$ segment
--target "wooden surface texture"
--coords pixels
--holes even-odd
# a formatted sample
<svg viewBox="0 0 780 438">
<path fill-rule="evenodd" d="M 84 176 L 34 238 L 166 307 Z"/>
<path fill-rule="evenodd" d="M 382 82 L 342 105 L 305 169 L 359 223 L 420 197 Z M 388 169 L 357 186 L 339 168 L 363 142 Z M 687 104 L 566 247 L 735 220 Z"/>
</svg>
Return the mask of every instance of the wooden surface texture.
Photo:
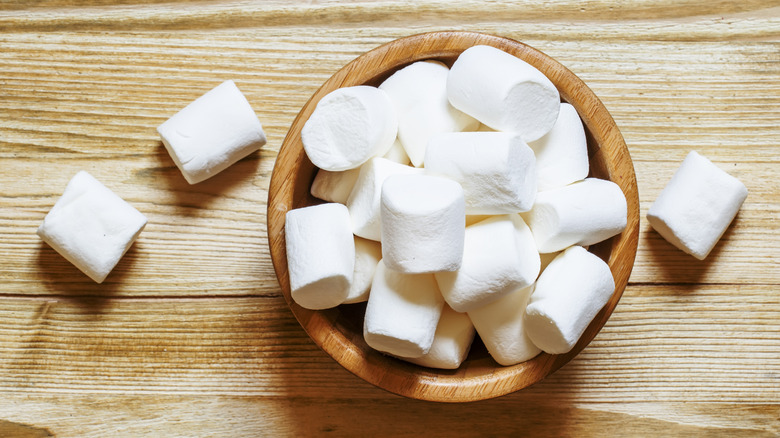
<svg viewBox="0 0 780 438">
<path fill-rule="evenodd" d="M 564 1 L 560 2 L 318 1 L 4 1 L 0 1 L 0 437 L 208 436 L 604 436 L 778 436 L 780 429 L 780 6 L 777 1 Z M 486 32 L 522 41 L 555 58 L 585 81 L 604 103 L 621 129 L 635 165 L 642 218 L 687 153 L 696 150 L 745 183 L 750 193 L 735 221 L 706 261 L 697 261 L 670 246 L 642 220 L 636 262 L 626 290 L 606 326 L 579 356 L 548 378 L 528 389 L 485 402 L 441 404 L 409 400 L 380 390 L 344 370 L 310 341 L 284 302 L 270 260 L 265 220 L 269 182 L 277 151 L 297 112 L 326 79 L 349 61 L 380 44 L 418 32 L 452 29 Z M 150 224 L 104 283 L 98 286 L 38 239 L 34 232 L 73 174 L 85 169 L 145 214 Z M 214 178 L 194 186 L 186 183 L 160 141 L 154 128 L 191 101 L 225 79 L 233 79 L 251 103 L 268 134 L 268 145 Z"/>
</svg>

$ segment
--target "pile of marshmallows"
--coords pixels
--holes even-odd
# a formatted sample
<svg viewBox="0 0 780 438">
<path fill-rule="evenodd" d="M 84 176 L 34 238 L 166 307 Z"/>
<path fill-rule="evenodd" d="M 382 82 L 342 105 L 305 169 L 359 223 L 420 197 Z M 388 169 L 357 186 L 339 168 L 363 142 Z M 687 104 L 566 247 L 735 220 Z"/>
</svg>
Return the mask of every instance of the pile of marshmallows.
<svg viewBox="0 0 780 438">
<path fill-rule="evenodd" d="M 627 205 L 621 189 L 612 182 L 587 177 L 589 169 L 585 132 L 574 107 L 561 102 L 557 89 L 541 72 L 514 56 L 488 46 L 476 46 L 464 51 L 450 69 L 438 62 L 418 62 L 396 72 L 377 88 L 360 86 L 338 89 L 322 99 L 302 130 L 305 153 L 320 169 L 310 189 L 313 195 L 329 203 L 288 211 L 286 218 L 286 241 L 292 297 L 300 306 L 314 310 L 367 301 L 363 336 L 370 347 L 421 365 L 440 368 L 457 368 L 466 356 L 476 331 L 497 363 L 509 365 L 528 360 L 542 351 L 555 354 L 569 352 L 614 291 L 614 280 L 606 263 L 583 248 L 619 234 L 626 225 Z M 37 231 L 41 238 L 98 284 L 104 280 L 148 223 L 144 215 L 83 170 L 74 176 Z M 163 143 L 190 185 L 206 180 L 264 145 L 267 139 L 253 109 L 232 81 L 226 81 L 190 104 L 157 128 Z M 690 153 L 647 214 L 650 224 L 672 244 L 701 260 L 707 256 L 733 219 L 748 194 L 743 184 L 694 151 Z"/>
<path fill-rule="evenodd" d="M 45 217 L 37 232 L 43 240 L 97 283 L 102 283 L 146 226 L 148 218 L 84 170 L 80 171 L 68 183 L 63 194 Z M 158 131 L 166 148 L 187 181 L 192 185 L 210 178 L 266 144 L 266 137 L 261 124 L 247 100 L 232 80 L 228 80 L 201 96 L 158 127 Z"/>
<path fill-rule="evenodd" d="M 584 248 L 621 233 L 627 224 L 627 200 L 614 182 L 588 177 L 589 167 L 585 131 L 575 108 L 561 101 L 557 89 L 545 75 L 522 60 L 491 46 L 475 46 L 464 51 L 450 68 L 436 61 L 416 62 L 394 73 L 378 87 L 358 86 L 337 89 L 321 99 L 301 132 L 303 146 L 310 160 L 319 168 L 310 192 L 325 203 L 289 211 L 286 216 L 286 245 L 292 299 L 306 309 L 320 309 L 367 301 L 363 329 L 364 341 L 376 350 L 426 367 L 457 369 L 468 354 L 476 331 L 496 363 L 510 365 L 531 359 L 542 351 L 552 354 L 568 353 L 616 289 L 609 265 Z M 647 216 L 655 228 L 675 245 L 698 257 L 706 256 L 735 215 L 744 198 L 742 184 L 693 151 Z M 717 186 L 719 196 L 710 196 L 706 184 Z"/>
<path fill-rule="evenodd" d="M 590 177 L 585 131 L 575 108 L 562 102 L 554 84 L 532 65 L 494 47 L 475 46 L 464 51 L 450 68 L 436 61 L 418 61 L 394 73 L 378 87 L 360 86 L 337 89 L 322 98 L 301 132 L 305 153 L 319 169 L 310 192 L 327 203 L 288 211 L 286 218 L 286 241 L 292 298 L 303 308 L 320 309 L 367 300 L 363 331 L 366 343 L 374 349 L 427 367 L 456 369 L 467 355 L 476 331 L 495 360 L 505 366 L 531 359 L 542 351 L 555 354 L 570 351 L 598 311 L 604 306 L 616 288 L 608 264 L 583 248 L 619 234 L 627 224 L 627 202 L 620 188 L 613 182 Z M 542 253 L 548 264 L 542 273 Z"/>
</svg>

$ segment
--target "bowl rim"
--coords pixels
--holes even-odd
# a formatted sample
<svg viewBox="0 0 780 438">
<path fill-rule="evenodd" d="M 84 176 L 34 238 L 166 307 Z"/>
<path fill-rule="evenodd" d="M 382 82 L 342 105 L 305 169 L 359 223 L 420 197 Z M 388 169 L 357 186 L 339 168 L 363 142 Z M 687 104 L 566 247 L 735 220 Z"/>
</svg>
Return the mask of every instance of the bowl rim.
<svg viewBox="0 0 780 438">
<path fill-rule="evenodd" d="M 563 65 L 535 48 L 510 38 L 485 33 L 465 31 L 434 31 L 407 36 L 383 44 L 353 59 L 322 84 L 297 114 L 281 146 L 272 172 L 267 201 L 267 231 L 273 266 L 284 297 L 294 315 L 313 342 L 351 373 L 378 387 L 399 395 L 421 400 L 447 402 L 463 402 L 489 399 L 517 391 L 538 382 L 570 361 L 590 343 L 612 314 L 626 287 L 637 252 L 639 229 L 639 205 L 636 178 L 629 151 L 615 122 L 601 101 L 585 83 Z M 304 309 L 291 300 L 284 235 L 284 221 L 287 210 L 310 203 L 308 191 L 313 175 L 309 173 L 305 193 L 295 189 L 303 167 L 311 173 L 313 166 L 306 156 L 300 141 L 300 130 L 321 98 L 336 88 L 377 82 L 399 68 L 419 60 L 452 58 L 469 47 L 480 44 L 493 46 L 519 57 L 544 73 L 558 88 L 562 99 L 575 107 L 594 143 L 589 142 L 589 156 L 600 156 L 608 179 L 618 184 L 626 197 L 628 210 L 627 225 L 622 233 L 606 241 L 610 256 L 607 261 L 615 281 L 615 291 L 607 303 L 593 319 L 573 349 L 566 354 L 552 355 L 543 352 L 531 360 L 510 366 L 473 367 L 467 362 L 454 372 L 426 368 L 357 347 L 362 341 L 362 334 L 344 333 L 341 312 Z"/>
</svg>

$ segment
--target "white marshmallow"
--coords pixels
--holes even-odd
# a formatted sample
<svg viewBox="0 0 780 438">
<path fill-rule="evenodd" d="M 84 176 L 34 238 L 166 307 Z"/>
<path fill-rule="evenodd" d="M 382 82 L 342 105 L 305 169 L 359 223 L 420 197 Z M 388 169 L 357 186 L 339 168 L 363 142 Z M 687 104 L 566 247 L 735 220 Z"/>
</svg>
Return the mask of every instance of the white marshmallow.
<svg viewBox="0 0 780 438">
<path fill-rule="evenodd" d="M 463 255 L 465 220 L 463 190 L 457 182 L 444 178 L 427 175 L 410 174 L 389 176 L 384 182 L 381 195 L 381 231 L 383 260 L 388 268 L 407 273 L 426 273 L 444 271 L 454 271 L 460 268 Z"/>
<path fill-rule="evenodd" d="M 334 90 L 320 100 L 301 131 L 301 138 L 305 152 L 315 166 L 330 171 L 341 171 L 357 167 L 374 157 L 384 155 L 390 148 L 397 135 L 398 121 L 393 105 L 385 92 L 374 87 L 366 86 L 354 86 Z"/>
<path fill-rule="evenodd" d="M 610 181 L 593 178 L 588 178 L 582 181 L 567 186 L 538 193 L 533 209 L 525 217 L 533 233 L 539 252 L 545 253 L 558 251 L 573 245 L 585 246 L 598 243 L 622 232 L 627 223 L 627 205 L 625 197 L 618 185 Z"/>
<path fill-rule="evenodd" d="M 177 166 L 190 184 L 195 184 L 213 176 L 258 149 L 266 143 L 266 137 L 261 124 L 249 103 L 232 80 L 228 80 L 209 91 L 188 105 L 157 128 L 163 143 Z"/>
<path fill-rule="evenodd" d="M 554 84 L 541 72 L 521 59 L 494 47 L 480 45 L 467 48 L 453 64 L 447 79 L 447 92 L 450 103 L 456 108 L 470 115 L 486 125 L 498 131 L 518 132 L 526 142 L 539 139 L 553 127 L 558 115 L 560 103 L 560 96 Z"/>
<path fill-rule="evenodd" d="M 589 172 L 589 162 L 586 137 L 583 124 L 575 108 L 567 103 L 562 103 L 556 123 L 548 133 L 539 139 L 529 143 L 535 154 L 538 179 L 538 190 L 542 191 L 564 186 L 585 179 Z"/>
<path fill-rule="evenodd" d="M 433 343 L 428 353 L 418 358 L 404 359 L 410 362 L 423 366 L 440 369 L 457 369 L 461 364 L 468 354 L 475 335 L 475 329 L 467 314 L 457 312 L 445 304 L 435 332 Z"/>
<path fill-rule="evenodd" d="M 508 366 L 529 360 L 538 355 L 542 350 L 532 343 L 524 328 L 523 319 L 527 303 L 533 290 L 533 285 L 515 290 L 484 306 L 469 311 L 468 315 L 492 358 L 501 365 Z"/>
<path fill-rule="evenodd" d="M 719 168 L 706 158 L 693 151 L 691 151 L 648 211 L 647 218 L 651 226 L 668 241 L 678 248 L 700 260 L 705 259 L 731 223 L 747 196 L 747 189 L 743 183 Z"/>
<path fill-rule="evenodd" d="M 377 350 L 401 357 L 412 358 L 423 356 L 430 350 L 444 303 L 432 274 L 406 274 L 387 269 L 382 260 L 377 266 L 366 309 L 364 323 L 364 338 L 368 345 Z"/>
<path fill-rule="evenodd" d="M 68 183 L 63 194 L 45 217 L 37 232 L 40 238 L 97 283 L 101 283 L 116 265 L 138 236 L 147 223 L 146 217 L 85 171 L 79 171 Z"/>
<path fill-rule="evenodd" d="M 355 263 L 352 281 L 350 289 L 344 304 L 349 304 L 367 301 L 377 265 L 382 257 L 381 246 L 378 242 L 354 236 L 355 248 Z"/>
<path fill-rule="evenodd" d="M 426 154 L 426 169 L 429 173 L 443 175 L 460 183 L 463 187 L 467 214 L 498 214 L 524 212 L 532 208 L 537 191 L 537 181 L 534 153 L 517 134 L 498 132 L 460 132 L 434 135 L 431 139 Z"/>
<path fill-rule="evenodd" d="M 387 159 L 401 164 L 408 165 L 411 163 L 410 159 L 399 140 L 396 138 L 391 147 L 383 157 Z"/>
<path fill-rule="evenodd" d="M 455 272 L 437 272 L 435 277 L 445 300 L 455 311 L 466 312 L 483 306 L 513 291 L 531 285 L 538 276 L 541 262 L 530 230 L 518 213 L 509 215 L 495 216 L 470 226 L 466 228 L 461 268 Z"/>
<path fill-rule="evenodd" d="M 380 241 L 381 237 L 381 222 L 380 213 L 381 191 L 385 179 L 394 174 L 421 173 L 423 170 L 397 163 L 384 158 L 378 157 L 370 160 L 360 168 L 358 177 L 348 198 L 346 204 L 349 210 L 354 234 L 367 239 Z"/>
<path fill-rule="evenodd" d="M 328 171 L 323 169 L 319 169 L 312 183 L 310 191 L 313 196 L 326 201 L 346 204 L 348 198 L 357 180 L 361 168 L 355 168 L 344 171 Z"/>
<path fill-rule="evenodd" d="M 387 93 L 394 105 L 398 116 L 398 136 L 400 141 L 414 166 L 421 167 L 425 156 L 425 150 L 429 139 L 434 133 L 455 132 L 475 129 L 479 122 L 450 105 L 447 96 L 447 78 L 449 70 L 446 65 L 436 61 L 419 61 L 397 71 L 378 87 Z"/>
<path fill-rule="evenodd" d="M 573 246 L 562 253 L 551 262 L 539 278 L 527 306 L 524 321 L 526 333 L 535 345 L 550 354 L 561 354 L 569 352 L 574 346 L 597 313 L 603 308 L 615 290 L 614 280 L 609 267 L 603 260 L 579 246 Z"/>
<path fill-rule="evenodd" d="M 348 295 L 353 277 L 355 258 L 355 246 L 351 229 L 348 210 L 343 204 L 329 203 L 291 210 L 286 213 L 285 232 L 289 278 L 292 298 L 300 306 L 309 309 L 322 309 L 334 307 L 344 302 Z"/>
</svg>

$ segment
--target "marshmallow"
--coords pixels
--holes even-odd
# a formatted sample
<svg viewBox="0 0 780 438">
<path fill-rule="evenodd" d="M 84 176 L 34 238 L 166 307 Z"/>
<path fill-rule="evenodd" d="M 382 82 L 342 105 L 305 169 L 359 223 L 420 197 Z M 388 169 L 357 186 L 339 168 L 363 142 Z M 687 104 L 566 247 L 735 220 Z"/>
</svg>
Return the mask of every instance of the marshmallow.
<svg viewBox="0 0 780 438">
<path fill-rule="evenodd" d="M 560 96 L 554 84 L 541 72 L 521 59 L 494 47 L 477 45 L 463 51 L 453 65 L 447 79 L 447 92 L 450 103 L 456 108 L 473 117 L 495 130 L 519 133 L 526 142 L 537 140 L 552 128 L 557 118 L 560 104 Z"/>
<path fill-rule="evenodd" d="M 439 134 L 431 138 L 426 154 L 426 170 L 431 173 L 444 175 L 462 184 L 466 201 L 466 212 L 471 215 L 476 214 L 495 214 L 525 212 L 532 208 L 537 191 L 537 181 L 534 152 L 517 134 L 498 132 L 464 132 L 458 133 Z"/>
<path fill-rule="evenodd" d="M 530 230 L 518 213 L 489 218 L 466 228 L 461 268 L 454 272 L 437 272 L 435 277 L 445 301 L 458 312 L 467 312 L 487 304 L 515 290 L 528 286 L 535 281 L 540 269 L 540 259 Z"/>
<path fill-rule="evenodd" d="M 381 235 L 383 260 L 387 268 L 407 273 L 426 273 L 444 271 L 454 271 L 460 268 L 463 255 L 465 220 L 463 190 L 457 182 L 444 178 L 428 175 L 410 174 L 389 176 L 384 182 L 381 195 Z"/>
<path fill-rule="evenodd" d="M 622 232 L 627 224 L 627 205 L 625 197 L 618 185 L 610 181 L 593 178 L 589 178 L 571 185 L 538 193 L 533 209 L 525 217 L 533 233 L 539 252 L 544 253 L 559 251 L 573 245 L 585 246 L 598 243 Z"/>
<path fill-rule="evenodd" d="M 372 159 L 361 167 L 356 181 L 346 203 L 349 209 L 354 234 L 367 239 L 380 241 L 381 237 L 381 226 L 380 211 L 381 191 L 383 183 L 389 176 L 397 174 L 416 173 L 421 173 L 422 170 L 394 162 L 384 158 L 379 157 Z"/>
<path fill-rule="evenodd" d="M 527 306 L 524 321 L 526 333 L 535 345 L 550 354 L 561 354 L 569 352 L 574 346 L 597 313 L 603 308 L 615 290 L 614 280 L 609 267 L 603 260 L 579 246 L 573 246 L 562 253 L 551 262 L 540 276 Z"/>
<path fill-rule="evenodd" d="M 582 122 L 575 108 L 567 103 L 561 103 L 558 118 L 550 132 L 539 139 L 529 143 L 535 154 L 538 179 L 537 190 L 542 191 L 564 186 L 585 179 L 589 172 L 589 163 L 586 136 Z"/>
<path fill-rule="evenodd" d="M 350 290 L 355 265 L 355 246 L 351 229 L 348 210 L 344 205 L 336 203 L 327 203 L 288 211 L 286 215 L 285 230 L 286 246 L 291 295 L 294 301 L 302 307 L 309 309 L 322 309 L 334 307 L 344 302 Z"/>
<path fill-rule="evenodd" d="M 719 168 L 706 158 L 692 150 L 648 211 L 647 218 L 651 226 L 668 241 L 681 250 L 703 261 L 707 256 L 733 220 L 747 196 L 747 187 L 737 179 Z"/>
<path fill-rule="evenodd" d="M 85 171 L 80 171 L 70 180 L 61 196 L 46 216 L 36 232 L 40 238 L 97 283 L 102 283 L 136 239 L 147 223 L 146 217 Z"/>
<path fill-rule="evenodd" d="M 378 242 L 354 236 L 355 248 L 355 261 L 352 281 L 350 289 L 344 304 L 349 304 L 363 302 L 367 301 L 377 264 L 381 259 L 381 244 Z"/>
<path fill-rule="evenodd" d="M 377 266 L 364 318 L 364 336 L 366 343 L 374 349 L 394 355 L 409 358 L 419 357 L 429 352 L 433 341 L 444 303 L 432 274 L 405 274 L 386 268 L 382 260 Z"/>
<path fill-rule="evenodd" d="M 405 359 L 408 361 L 423 366 L 440 369 L 457 369 L 461 364 L 468 354 L 475 335 L 475 329 L 467 314 L 457 312 L 445 304 L 435 332 L 433 342 L 429 351 L 419 358 Z"/>
<path fill-rule="evenodd" d="M 532 285 L 523 288 L 517 289 L 486 305 L 469 311 L 468 315 L 492 358 L 501 365 L 507 366 L 526 361 L 538 355 L 542 350 L 532 343 L 524 328 L 523 319 L 527 303 L 534 289 Z"/>
<path fill-rule="evenodd" d="M 378 87 L 387 93 L 394 105 L 398 116 L 398 137 L 414 166 L 421 167 L 424 159 L 426 146 L 430 137 L 435 133 L 454 132 L 476 129 L 479 122 L 450 105 L 447 96 L 447 78 L 449 70 L 446 65 L 436 61 L 420 61 L 398 70 Z"/>
<path fill-rule="evenodd" d="M 391 147 L 383 157 L 387 159 L 401 164 L 408 165 L 411 163 L 410 159 L 399 140 L 396 138 Z"/>
<path fill-rule="evenodd" d="M 318 170 L 311 187 L 310 191 L 313 196 L 326 201 L 346 204 L 348 198 L 357 180 L 361 168 L 355 168 L 344 171 L 329 171 L 322 169 Z"/>
<path fill-rule="evenodd" d="M 258 149 L 266 143 L 266 136 L 260 123 L 247 100 L 232 80 L 227 80 L 195 100 L 158 127 L 157 130 L 168 152 L 188 183 L 195 184 L 213 176 Z"/>
<path fill-rule="evenodd" d="M 397 135 L 398 121 L 393 105 L 385 92 L 374 87 L 366 86 L 354 86 L 334 90 L 320 100 L 301 131 L 301 138 L 305 152 L 315 166 L 330 171 L 341 171 L 357 167 L 376 156 L 382 156 L 390 149 Z"/>
</svg>

